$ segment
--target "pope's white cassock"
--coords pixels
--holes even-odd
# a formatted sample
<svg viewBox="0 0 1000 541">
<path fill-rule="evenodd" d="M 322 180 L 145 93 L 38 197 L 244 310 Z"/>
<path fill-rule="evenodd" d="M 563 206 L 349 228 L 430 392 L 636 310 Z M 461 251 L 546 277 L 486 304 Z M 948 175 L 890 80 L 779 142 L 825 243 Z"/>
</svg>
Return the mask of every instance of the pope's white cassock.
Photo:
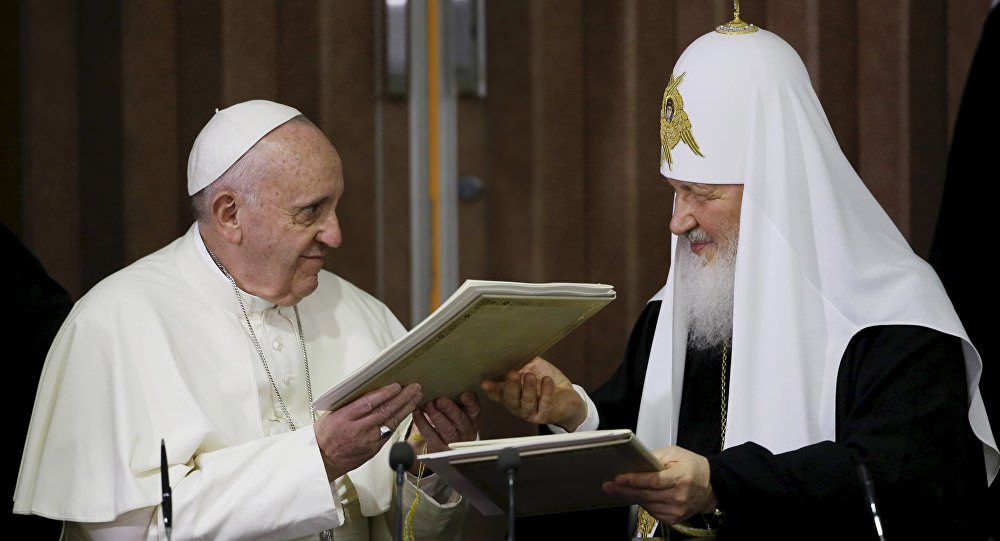
<svg viewBox="0 0 1000 541">
<path fill-rule="evenodd" d="M 385 305 L 332 273 L 321 271 L 317 290 L 298 304 L 311 373 L 305 371 L 293 307 L 278 307 L 241 291 L 250 319 L 270 366 L 274 380 L 300 430 L 289 431 L 245 324 L 232 286 L 211 260 L 195 225 L 181 238 L 102 281 L 77 303 L 51 347 L 41 378 L 19 474 L 13 510 L 67 521 L 64 538 L 162 539 L 160 441 L 165 439 L 173 488 L 173 539 L 274 539 L 315 538 L 320 530 L 335 527 L 336 540 L 392 539 L 394 476 L 388 464 L 389 447 L 404 436 L 410 423 L 405 421 L 377 455 L 351 473 L 329 484 L 313 430 L 306 380 L 318 394 L 336 383 L 406 332 Z M 455 538 L 465 509 L 457 495 L 431 478 L 416 489 L 409 479 L 403 492 L 406 506 L 421 489 L 414 522 L 418 540 Z"/>
</svg>

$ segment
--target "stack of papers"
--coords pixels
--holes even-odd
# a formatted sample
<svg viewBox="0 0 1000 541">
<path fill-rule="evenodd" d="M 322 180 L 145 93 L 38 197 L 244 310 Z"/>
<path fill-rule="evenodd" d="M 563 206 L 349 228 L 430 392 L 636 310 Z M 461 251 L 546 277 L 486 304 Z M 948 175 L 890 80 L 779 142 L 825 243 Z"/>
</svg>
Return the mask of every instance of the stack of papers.
<svg viewBox="0 0 1000 541">
<path fill-rule="evenodd" d="M 393 382 L 403 384 L 420 383 L 427 401 L 441 396 L 456 398 L 463 390 L 479 391 L 479 382 L 485 379 L 494 379 L 520 367 L 549 348 L 613 300 L 616 292 L 609 285 L 578 283 L 532 283 L 468 280 L 427 318 L 369 362 L 315 400 L 314 408 L 318 410 L 334 410 L 366 393 Z"/>
</svg>

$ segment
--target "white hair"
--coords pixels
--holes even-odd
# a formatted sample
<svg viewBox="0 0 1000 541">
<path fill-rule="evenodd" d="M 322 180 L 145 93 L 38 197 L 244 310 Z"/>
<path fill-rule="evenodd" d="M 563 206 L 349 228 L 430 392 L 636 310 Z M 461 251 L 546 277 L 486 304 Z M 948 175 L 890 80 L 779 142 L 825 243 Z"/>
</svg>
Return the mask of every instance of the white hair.
<svg viewBox="0 0 1000 541">
<path fill-rule="evenodd" d="M 696 229 L 678 238 L 677 249 L 677 260 L 674 265 L 677 273 L 677 296 L 679 305 L 687 314 L 689 325 L 688 346 L 697 349 L 710 349 L 730 342 L 732 334 L 735 267 L 737 243 L 737 237 L 717 239 L 718 247 L 711 261 L 690 251 L 690 239 L 704 240 L 709 237 L 702 229 Z"/>
</svg>

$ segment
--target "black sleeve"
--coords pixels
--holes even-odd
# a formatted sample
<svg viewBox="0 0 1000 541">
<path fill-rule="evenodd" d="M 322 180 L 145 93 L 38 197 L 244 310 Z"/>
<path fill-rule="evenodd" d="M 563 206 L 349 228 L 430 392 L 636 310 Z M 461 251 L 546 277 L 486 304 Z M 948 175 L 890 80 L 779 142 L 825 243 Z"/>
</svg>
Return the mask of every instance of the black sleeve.
<svg viewBox="0 0 1000 541">
<path fill-rule="evenodd" d="M 649 355 L 661 304 L 659 300 L 647 304 L 634 326 L 629 339 L 623 361 L 609 380 L 590 394 L 600 416 L 599 429 L 618 429 L 627 428 L 635 431 Z"/>
<path fill-rule="evenodd" d="M 973 436 L 967 417 L 968 395 L 960 340 L 922 327 L 890 326 L 864 329 L 852 339 L 841 361 L 837 384 L 837 441 L 827 441 L 776 455 L 753 443 L 736 446 L 709 458 L 712 484 L 721 507 L 729 516 L 722 529 L 741 532 L 784 525 L 791 529 L 813 531 L 817 524 L 826 524 L 822 531 L 834 537 L 856 539 L 875 538 L 873 522 L 855 466 L 859 459 L 871 470 L 886 539 L 984 539 L 985 470 L 981 444 Z"/>
<path fill-rule="evenodd" d="M 629 428 L 635 431 L 648 357 L 659 311 L 660 301 L 648 303 L 631 332 L 624 360 L 610 379 L 591 394 L 600 415 L 600 428 Z M 596 539 L 603 540 L 628 539 L 629 506 L 618 507 L 517 518 L 517 538 L 523 541 L 562 539 Z M 540 429 L 543 433 L 548 431 L 544 425 Z"/>
</svg>

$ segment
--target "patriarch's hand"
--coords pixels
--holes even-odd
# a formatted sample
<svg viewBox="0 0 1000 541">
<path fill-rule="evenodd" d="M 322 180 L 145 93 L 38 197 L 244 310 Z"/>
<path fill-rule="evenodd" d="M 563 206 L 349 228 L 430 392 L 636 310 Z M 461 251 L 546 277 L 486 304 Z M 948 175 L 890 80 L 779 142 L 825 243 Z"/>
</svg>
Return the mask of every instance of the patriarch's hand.
<svg viewBox="0 0 1000 541">
<path fill-rule="evenodd" d="M 718 504 L 711 486 L 709 465 L 706 458 L 677 446 L 655 450 L 654 454 L 666 468 L 658 472 L 620 474 L 613 481 L 605 482 L 602 487 L 606 492 L 642 506 L 654 517 L 664 523 L 675 524 L 697 514 L 712 512 Z"/>
<path fill-rule="evenodd" d="M 489 400 L 502 403 L 506 409 L 519 418 L 535 424 L 552 424 L 557 425 L 568 431 L 573 431 L 585 420 L 587 413 L 586 404 L 574 389 L 570 380 L 557 368 L 540 357 L 537 357 L 518 370 L 510 372 L 500 381 L 484 380 L 480 385 Z"/>
</svg>

